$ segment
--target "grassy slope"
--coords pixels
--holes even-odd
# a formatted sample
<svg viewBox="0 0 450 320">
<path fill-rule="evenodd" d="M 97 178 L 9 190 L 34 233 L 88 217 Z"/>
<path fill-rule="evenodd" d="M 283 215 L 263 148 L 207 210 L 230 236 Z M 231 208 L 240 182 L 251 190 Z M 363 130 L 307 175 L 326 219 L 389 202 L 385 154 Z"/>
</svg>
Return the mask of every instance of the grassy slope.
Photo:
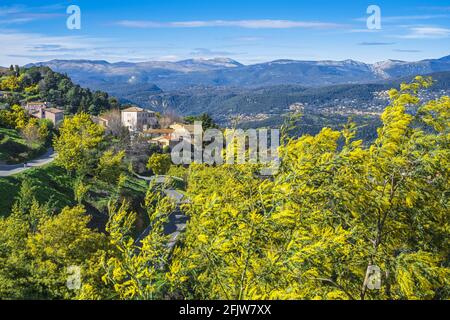
<svg viewBox="0 0 450 320">
<path fill-rule="evenodd" d="M 41 168 L 34 168 L 20 174 L 10 177 L 0 178 L 0 194 L 2 195 L 0 198 L 0 215 L 8 215 L 17 195 L 18 195 L 22 181 L 28 178 L 32 180 L 34 185 L 37 187 L 36 192 L 36 197 L 38 201 L 44 203 L 50 200 L 54 207 L 60 209 L 66 206 L 74 204 L 73 195 L 70 178 L 66 176 L 65 171 L 62 169 L 53 165 L 49 165 Z"/>
<path fill-rule="evenodd" d="M 0 216 L 8 216 L 19 192 L 21 184 L 24 179 L 31 179 L 36 187 L 36 197 L 39 202 L 44 203 L 49 201 L 55 212 L 59 212 L 63 208 L 67 206 L 73 206 L 77 204 L 74 199 L 73 188 L 73 179 L 67 175 L 65 170 L 52 164 L 39 168 L 34 168 L 20 174 L 10 177 L 0 178 Z M 114 187 L 103 182 L 97 181 L 90 181 L 92 186 L 86 200 L 83 204 L 89 214 L 93 217 L 92 222 L 93 226 L 102 230 L 107 220 L 107 208 L 109 197 L 114 192 Z M 134 211 L 138 212 L 141 217 L 146 213 L 142 210 L 142 205 L 147 189 L 147 183 L 132 177 L 128 177 L 122 194 L 131 204 Z"/>
<path fill-rule="evenodd" d="M 0 161 L 10 164 L 20 163 L 24 161 L 30 160 L 37 157 L 42 154 L 46 151 L 44 144 L 34 144 L 31 146 L 27 146 L 26 141 L 22 138 L 17 130 L 0 127 Z"/>
</svg>

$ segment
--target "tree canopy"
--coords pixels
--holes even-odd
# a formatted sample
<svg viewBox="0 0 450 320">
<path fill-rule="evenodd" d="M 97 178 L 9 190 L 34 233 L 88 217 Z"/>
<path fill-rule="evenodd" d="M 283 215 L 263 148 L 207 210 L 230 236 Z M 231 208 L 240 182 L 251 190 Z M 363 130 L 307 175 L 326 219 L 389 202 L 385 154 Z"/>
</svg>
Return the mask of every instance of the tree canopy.
<svg viewBox="0 0 450 320">
<path fill-rule="evenodd" d="M 71 80 L 67 75 L 61 74 L 53 71 L 47 67 L 39 67 L 23 68 L 15 67 L 2 77 L 0 73 L 0 90 L 8 91 L 11 93 L 10 97 L 3 99 L 11 105 L 16 104 L 20 104 L 21 100 L 33 101 L 38 100 L 44 101 L 56 106 L 64 110 L 66 114 L 74 114 L 78 112 L 86 112 L 93 115 L 97 115 L 105 111 L 120 107 L 120 103 L 116 99 L 101 91 L 92 91 L 75 84 Z"/>
</svg>

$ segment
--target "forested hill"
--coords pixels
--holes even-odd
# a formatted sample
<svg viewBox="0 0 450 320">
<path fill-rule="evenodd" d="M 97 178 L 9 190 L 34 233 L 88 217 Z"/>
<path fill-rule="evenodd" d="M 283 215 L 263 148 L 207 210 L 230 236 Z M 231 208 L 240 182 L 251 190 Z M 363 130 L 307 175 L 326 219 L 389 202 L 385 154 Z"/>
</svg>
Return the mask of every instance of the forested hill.
<svg viewBox="0 0 450 320">
<path fill-rule="evenodd" d="M 269 114 L 278 114 L 288 111 L 290 105 L 297 103 L 308 105 L 310 110 L 317 111 L 339 107 L 343 105 L 350 106 L 355 110 L 366 111 L 369 106 L 377 106 L 379 110 L 383 110 L 386 105 L 387 101 L 378 101 L 376 93 L 388 90 L 392 88 L 399 88 L 401 83 L 410 83 L 414 77 L 406 77 L 399 79 L 367 84 L 345 84 L 315 88 L 293 85 L 284 85 L 256 88 L 202 87 L 193 87 L 188 89 L 161 93 L 154 95 L 146 94 L 143 90 L 139 100 L 143 106 L 159 111 L 170 109 L 184 115 L 193 115 L 205 112 L 210 114 L 219 121 L 227 118 L 231 115 L 241 114 L 252 115 L 264 113 Z M 432 93 L 450 90 L 450 72 L 429 74 L 436 82 L 428 91 Z M 150 96 L 147 101 L 143 98 Z"/>
<path fill-rule="evenodd" d="M 102 91 L 92 91 L 87 88 L 83 88 L 79 85 L 74 84 L 67 75 L 58 73 L 53 71 L 47 67 L 36 67 L 24 68 L 16 66 L 8 69 L 0 69 L 0 106 L 19 104 L 31 101 L 43 101 L 48 102 L 54 106 L 64 110 L 66 114 L 73 114 L 82 111 L 95 115 L 110 109 L 120 107 L 118 100 L 107 93 Z"/>
</svg>

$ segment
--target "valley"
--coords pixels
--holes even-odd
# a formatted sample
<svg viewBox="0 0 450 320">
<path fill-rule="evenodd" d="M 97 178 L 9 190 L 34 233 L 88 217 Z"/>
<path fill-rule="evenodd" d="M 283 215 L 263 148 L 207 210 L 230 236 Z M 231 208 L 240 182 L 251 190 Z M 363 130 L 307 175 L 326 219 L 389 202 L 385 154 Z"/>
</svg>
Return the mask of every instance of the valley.
<svg viewBox="0 0 450 320">
<path fill-rule="evenodd" d="M 209 113 L 222 127 L 237 123 L 242 127 L 280 126 L 286 114 L 297 111 L 320 118 L 327 117 L 340 124 L 350 116 L 371 119 L 376 118 L 388 104 L 387 91 L 393 87 L 399 88 L 401 82 L 409 82 L 417 75 L 431 75 L 436 83 L 422 100 L 427 101 L 450 91 L 450 56 L 439 59 L 431 59 L 415 62 L 394 61 L 390 60 L 373 64 L 367 64 L 351 60 L 339 61 L 304 61 L 282 60 L 247 66 L 233 60 L 224 58 L 209 59 L 193 59 L 176 62 L 110 63 L 103 61 L 75 60 L 56 60 L 34 64 L 49 67 L 54 71 L 68 74 L 75 83 L 96 90 L 101 90 L 117 97 L 124 103 L 136 104 L 145 108 L 164 113 L 171 112 L 184 116 Z"/>
</svg>

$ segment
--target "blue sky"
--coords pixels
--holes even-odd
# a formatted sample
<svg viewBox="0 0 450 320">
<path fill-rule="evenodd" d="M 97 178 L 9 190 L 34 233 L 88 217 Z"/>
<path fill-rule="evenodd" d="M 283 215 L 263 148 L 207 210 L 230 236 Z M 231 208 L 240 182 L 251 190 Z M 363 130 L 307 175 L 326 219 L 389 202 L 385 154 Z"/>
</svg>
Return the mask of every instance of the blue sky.
<svg viewBox="0 0 450 320">
<path fill-rule="evenodd" d="M 378 1 L 276 0 L 230 0 L 226 1 L 208 0 L 149 0 L 145 1 L 127 0 L 94 1 L 90 0 L 68 1 L 18 1 L 0 0 L 0 65 L 19 64 L 56 59 L 96 59 L 114 62 L 120 61 L 179 60 L 190 58 L 226 57 L 248 64 L 280 59 L 315 60 L 338 60 L 351 59 L 367 62 L 395 59 L 411 61 L 450 55 L 450 1 L 416 0 Z M 81 30 L 69 30 L 66 26 L 67 15 L 66 10 L 73 3 L 81 8 Z M 366 22 L 368 15 L 366 11 L 369 5 L 378 5 L 381 9 L 381 30 L 368 30 Z"/>
</svg>

